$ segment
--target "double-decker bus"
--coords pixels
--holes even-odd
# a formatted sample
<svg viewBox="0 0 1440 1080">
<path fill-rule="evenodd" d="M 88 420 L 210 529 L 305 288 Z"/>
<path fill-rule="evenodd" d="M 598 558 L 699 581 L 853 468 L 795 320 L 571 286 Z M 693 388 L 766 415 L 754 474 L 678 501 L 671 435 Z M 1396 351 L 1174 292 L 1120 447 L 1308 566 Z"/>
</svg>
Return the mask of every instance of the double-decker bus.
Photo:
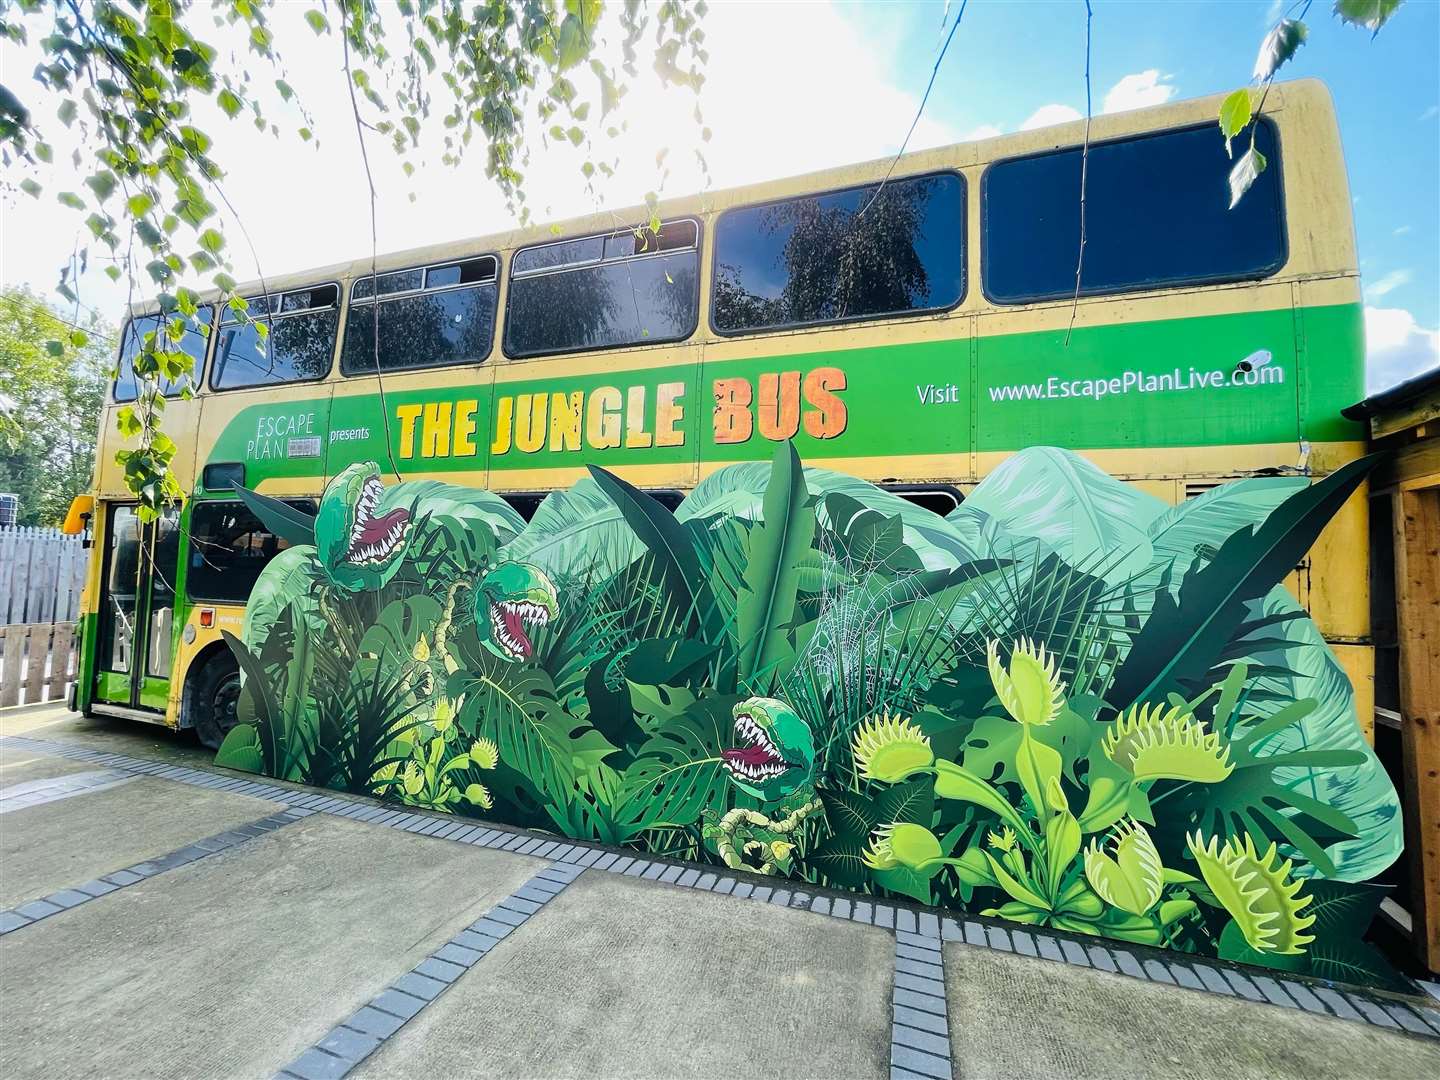
<svg viewBox="0 0 1440 1080">
<path fill-rule="evenodd" d="M 102 419 L 94 491 L 74 510 L 95 538 L 85 601 L 77 708 L 190 729 L 213 746 L 233 722 L 239 677 L 220 630 L 241 631 L 247 594 L 262 566 L 284 546 L 236 499 L 235 482 L 281 499 L 314 502 L 328 479 L 356 461 L 378 461 L 390 480 L 432 478 L 496 490 L 527 515 L 548 490 L 569 486 L 593 462 L 644 488 L 678 495 L 724 464 L 769 458 L 776 440 L 793 439 L 803 460 L 854 474 L 944 512 L 1011 452 L 1037 443 L 1073 448 L 1110 473 L 1172 504 L 1237 476 L 1328 472 L 1363 452 L 1362 433 L 1340 410 L 1363 395 L 1363 324 L 1350 202 L 1333 107 L 1322 85 L 1308 80 L 1273 87 L 1255 137 L 1270 166 L 1234 209 L 1228 206 L 1229 157 L 1215 122 L 1218 98 L 1095 117 L 1088 152 L 1083 270 L 1076 301 L 1083 124 L 1028 131 L 662 203 L 656 230 L 643 210 L 599 214 L 560 225 L 450 243 L 268 279 L 242 290 L 265 336 L 214 302 L 185 346 L 196 359 L 192 398 L 169 386 L 165 428 L 180 446 L 173 466 L 188 497 L 142 526 L 116 464 L 115 411 L 135 394 L 129 359 L 159 317 L 154 307 L 133 310 L 122 335 L 117 377 Z M 1290 580 L 1354 681 L 1360 717 L 1371 716 L 1365 499 L 1357 495 Z"/>
</svg>

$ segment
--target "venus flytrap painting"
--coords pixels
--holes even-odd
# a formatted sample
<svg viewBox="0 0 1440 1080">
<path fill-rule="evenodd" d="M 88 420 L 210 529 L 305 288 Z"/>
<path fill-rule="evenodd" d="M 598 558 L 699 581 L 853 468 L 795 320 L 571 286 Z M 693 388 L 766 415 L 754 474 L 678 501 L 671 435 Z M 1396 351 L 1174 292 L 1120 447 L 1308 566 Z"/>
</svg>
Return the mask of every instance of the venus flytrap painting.
<svg viewBox="0 0 1440 1080">
<path fill-rule="evenodd" d="M 1060 930 L 1382 985 L 1389 968 L 1361 938 L 1384 892 L 1370 883 L 1401 851 L 1396 791 L 1358 729 L 1350 684 L 1309 617 L 1279 584 L 1374 465 L 1360 460 L 1314 483 L 1291 477 L 1242 479 L 1170 508 L 1062 449 L 1038 447 L 1013 455 L 945 518 L 851 476 L 805 466 L 784 442 L 771 463 L 726 466 L 700 482 L 674 512 L 604 469 L 546 498 L 528 524 L 497 494 L 426 481 L 383 486 L 376 465 L 358 463 L 329 482 L 315 518 L 252 491 L 241 494 L 266 524 L 295 544 L 262 572 L 234 649 L 244 675 L 240 719 L 216 757 L 225 766 L 819 886 L 908 899 Z"/>
</svg>

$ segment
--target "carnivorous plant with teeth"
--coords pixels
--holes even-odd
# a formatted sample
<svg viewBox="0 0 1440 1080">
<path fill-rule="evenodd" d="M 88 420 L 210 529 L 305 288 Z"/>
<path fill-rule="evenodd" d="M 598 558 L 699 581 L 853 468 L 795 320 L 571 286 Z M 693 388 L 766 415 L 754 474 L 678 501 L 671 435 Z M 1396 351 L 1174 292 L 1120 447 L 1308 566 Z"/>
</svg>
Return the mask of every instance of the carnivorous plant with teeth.
<svg viewBox="0 0 1440 1080">
<path fill-rule="evenodd" d="M 791 807 L 782 818 L 746 808 L 734 808 L 702 831 L 714 841 L 720 858 L 732 869 L 749 869 L 768 874 L 787 866 L 795 845 L 787 840 L 808 816 L 821 809 L 821 802 L 814 794 L 815 747 L 810 727 L 788 704 L 776 698 L 753 697 L 736 704 L 733 710 L 735 747 L 721 751 L 722 767 L 737 788 L 768 803 L 780 803 L 777 813 Z"/>
</svg>

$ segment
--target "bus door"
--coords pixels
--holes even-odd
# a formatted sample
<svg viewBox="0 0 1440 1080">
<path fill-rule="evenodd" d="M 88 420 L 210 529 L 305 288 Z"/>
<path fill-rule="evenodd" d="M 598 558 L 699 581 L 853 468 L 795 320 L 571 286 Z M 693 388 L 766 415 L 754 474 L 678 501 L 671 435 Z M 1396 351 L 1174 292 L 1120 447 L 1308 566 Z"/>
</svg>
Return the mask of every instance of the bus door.
<svg viewBox="0 0 1440 1080">
<path fill-rule="evenodd" d="M 96 665 L 95 700 L 99 703 L 163 714 L 166 707 L 173 656 L 173 623 L 179 534 L 179 510 L 171 507 L 153 522 L 142 524 L 135 505 L 111 505 L 105 518 L 105 565 L 102 573 Z"/>
</svg>

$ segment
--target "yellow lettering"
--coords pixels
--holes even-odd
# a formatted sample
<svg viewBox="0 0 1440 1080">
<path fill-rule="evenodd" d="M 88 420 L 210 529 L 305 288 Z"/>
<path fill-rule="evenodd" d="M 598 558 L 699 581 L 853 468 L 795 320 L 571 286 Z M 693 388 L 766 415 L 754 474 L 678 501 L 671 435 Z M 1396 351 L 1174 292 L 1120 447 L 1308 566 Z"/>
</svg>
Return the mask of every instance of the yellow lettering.
<svg viewBox="0 0 1440 1080">
<path fill-rule="evenodd" d="M 546 433 L 545 429 L 548 398 L 546 394 L 522 394 L 517 396 L 515 408 L 515 445 L 521 452 L 534 453 L 543 448 Z"/>
<path fill-rule="evenodd" d="M 423 414 L 421 440 L 421 456 L 425 458 L 442 457 L 449 457 L 452 406 L 450 402 L 425 403 Z"/>
<path fill-rule="evenodd" d="M 510 396 L 505 396 L 497 399 L 495 414 L 495 431 L 490 450 L 493 455 L 501 455 L 507 452 L 511 444 L 511 431 L 514 413 L 514 398 Z"/>
<path fill-rule="evenodd" d="M 684 395 L 685 385 L 682 381 L 659 384 L 656 389 L 656 419 L 655 442 L 657 446 L 679 446 L 684 444 L 685 433 L 676 426 L 684 420 L 684 407 L 678 400 Z"/>
<path fill-rule="evenodd" d="M 574 391 L 568 395 L 561 393 L 554 393 L 551 398 L 550 411 L 550 451 L 563 450 L 580 451 L 581 423 L 584 395 L 583 391 Z"/>
<path fill-rule="evenodd" d="M 473 456 L 477 452 L 473 437 L 477 429 L 474 414 L 478 407 L 478 399 L 466 399 L 455 402 L 455 421 L 453 447 L 455 456 Z"/>
<path fill-rule="evenodd" d="M 642 448 L 651 447 L 653 440 L 651 434 L 645 429 L 645 402 L 646 392 L 643 386 L 629 387 L 627 394 L 626 423 L 627 430 L 625 444 L 627 448 Z"/>
<path fill-rule="evenodd" d="M 591 394 L 586 415 L 586 440 L 593 449 L 617 448 L 621 443 L 621 413 L 622 397 L 618 389 L 610 386 L 597 387 Z"/>
<path fill-rule="evenodd" d="M 398 406 L 396 411 L 397 417 L 400 421 L 399 454 L 401 458 L 410 458 L 414 457 L 415 422 L 421 416 L 422 406 L 418 404 Z"/>
</svg>

